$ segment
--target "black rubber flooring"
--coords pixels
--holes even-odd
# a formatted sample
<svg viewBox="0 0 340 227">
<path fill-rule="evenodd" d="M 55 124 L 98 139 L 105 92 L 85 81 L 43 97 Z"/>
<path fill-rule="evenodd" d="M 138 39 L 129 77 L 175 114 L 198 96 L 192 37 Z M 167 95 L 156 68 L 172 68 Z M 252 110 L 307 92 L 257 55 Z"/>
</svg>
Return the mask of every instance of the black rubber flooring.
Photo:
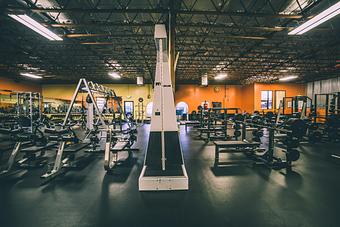
<svg viewBox="0 0 340 227">
<path fill-rule="evenodd" d="M 324 144 L 304 145 L 301 149 L 301 159 L 295 164 L 293 173 L 287 175 L 284 171 L 272 171 L 262 167 L 233 166 L 216 171 L 211 168 L 214 160 L 214 149 L 213 144 L 206 144 L 202 141 L 194 140 L 195 134 L 190 128 L 187 134 L 182 126 L 181 131 L 181 140 L 187 171 L 190 178 L 190 190 L 178 192 L 138 192 L 138 178 L 142 167 L 148 136 L 149 126 L 146 125 L 139 129 L 138 142 L 139 152 L 135 153 L 135 158 L 130 165 L 122 166 L 116 169 L 112 175 L 107 175 L 103 167 L 103 156 L 95 156 L 82 170 L 69 172 L 44 186 L 40 186 L 43 169 L 30 170 L 0 181 L 0 227 L 7 227 L 16 226 L 21 227 L 102 226 L 225 226 L 232 227 L 259 226 L 334 227 L 340 226 L 340 161 L 329 157 L 333 153 L 340 153 L 339 144 Z M 239 158 L 235 156 L 230 158 Z"/>
</svg>

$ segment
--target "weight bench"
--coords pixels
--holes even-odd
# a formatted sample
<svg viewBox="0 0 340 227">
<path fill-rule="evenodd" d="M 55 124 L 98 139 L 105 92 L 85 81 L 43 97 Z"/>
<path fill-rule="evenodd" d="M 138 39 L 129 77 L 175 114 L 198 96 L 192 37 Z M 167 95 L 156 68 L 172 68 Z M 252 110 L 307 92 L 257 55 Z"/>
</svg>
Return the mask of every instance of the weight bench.
<svg viewBox="0 0 340 227">
<path fill-rule="evenodd" d="M 115 166 L 121 162 L 126 161 L 131 155 L 131 151 L 128 146 L 129 146 L 129 142 L 127 141 L 117 141 L 113 147 L 112 148 L 110 142 L 107 142 L 105 151 L 104 164 L 104 169 L 107 171 L 111 171 Z M 122 151 L 126 151 L 128 152 L 127 156 L 121 159 L 119 157 L 119 153 Z"/>
<path fill-rule="evenodd" d="M 56 129 L 49 129 L 45 132 L 53 134 L 49 138 L 59 142 L 57 153 L 52 169 L 40 177 L 48 180 L 42 183 L 45 183 L 57 176 L 63 173 L 62 168 L 76 168 L 77 166 L 74 160 L 74 153 L 76 153 L 90 145 L 90 143 L 78 142 L 78 139 L 74 137 L 68 129 L 54 130 Z M 70 145 L 67 143 L 74 143 Z"/>
<path fill-rule="evenodd" d="M 21 153 L 25 153 L 24 157 L 16 163 L 20 164 L 19 165 L 19 167 L 25 168 L 29 167 L 33 167 L 42 166 L 46 163 L 44 162 L 39 163 L 39 165 L 33 165 L 33 166 L 26 162 L 36 159 L 43 160 L 43 156 L 45 155 L 45 151 L 48 149 L 55 147 L 57 144 L 57 142 L 50 142 L 46 144 L 41 146 L 35 146 L 37 145 L 27 147 L 20 150 Z M 37 153 L 40 152 L 40 153 L 37 157 L 36 153 Z"/>
<path fill-rule="evenodd" d="M 254 152 L 253 151 L 260 146 L 260 143 L 256 142 L 240 141 L 214 141 L 215 149 L 215 156 L 214 167 L 217 167 L 221 165 L 226 165 L 241 164 L 241 161 L 235 162 L 221 162 L 220 159 L 220 153 L 244 153 L 248 151 Z M 245 162 L 243 163 L 249 163 L 249 161 Z"/>
<path fill-rule="evenodd" d="M 227 133 L 227 129 L 222 127 L 214 127 L 208 128 L 202 127 L 204 128 L 198 128 L 198 130 L 200 133 L 199 137 L 202 139 L 206 140 L 204 141 L 217 140 L 226 140 L 228 136 Z M 207 138 L 203 137 L 203 134 L 207 134 Z M 217 133 L 220 133 L 218 136 Z"/>
<path fill-rule="evenodd" d="M 9 174 L 15 165 L 16 163 L 18 167 L 24 168 L 31 167 L 38 167 L 43 165 L 42 158 L 44 154 L 44 150 L 50 148 L 58 143 L 51 143 L 42 146 L 38 146 L 34 145 L 34 137 L 31 133 L 27 133 L 19 134 L 23 131 L 19 129 L 15 130 L 5 130 L 9 133 L 16 136 L 16 142 L 7 163 L 6 169 L 1 172 L 0 175 L 5 175 Z M 19 153 L 25 153 L 24 157 L 20 161 L 15 161 Z M 34 154 L 39 152 L 41 153 L 37 156 Z M 32 165 L 32 161 L 35 161 L 35 164 Z M 4 132 L 4 129 L 1 130 Z"/>
<path fill-rule="evenodd" d="M 132 155 L 132 151 L 137 150 L 139 149 L 137 149 L 131 148 L 131 147 L 136 139 L 134 135 L 128 134 L 123 134 L 119 136 L 113 134 L 112 130 L 109 130 L 107 136 L 106 145 L 105 143 L 104 164 L 104 169 L 109 172 L 110 171 L 118 164 L 120 164 L 125 161 L 129 160 L 129 159 Z M 127 155 L 123 156 L 123 158 L 119 158 L 119 153 L 123 151 L 127 151 Z"/>
</svg>

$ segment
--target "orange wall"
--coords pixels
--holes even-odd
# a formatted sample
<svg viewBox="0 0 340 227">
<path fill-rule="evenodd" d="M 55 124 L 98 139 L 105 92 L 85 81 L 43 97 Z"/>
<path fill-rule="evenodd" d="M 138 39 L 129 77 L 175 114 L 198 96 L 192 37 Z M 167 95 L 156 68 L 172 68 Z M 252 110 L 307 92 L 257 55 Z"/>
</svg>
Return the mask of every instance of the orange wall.
<svg viewBox="0 0 340 227">
<path fill-rule="evenodd" d="M 212 106 L 212 102 L 221 102 L 223 107 L 227 107 L 231 108 L 236 107 L 240 107 L 239 103 L 240 99 L 239 98 L 241 94 L 242 90 L 242 86 L 230 85 L 211 85 L 207 87 L 203 87 L 196 85 L 177 85 L 177 89 L 175 95 L 175 102 L 177 103 L 182 101 L 187 103 L 189 107 L 189 112 L 193 111 L 198 109 L 197 108 L 201 103 L 205 101 L 209 102 L 210 106 Z"/>
<path fill-rule="evenodd" d="M 242 87 L 241 94 L 239 95 L 238 102 L 240 103 L 240 107 L 242 110 L 243 111 L 247 111 L 245 112 L 252 113 L 254 110 L 254 86 L 253 84 L 251 85 L 246 85 Z"/>
<path fill-rule="evenodd" d="M 257 83 L 257 84 L 241 86 L 235 85 L 210 85 L 207 87 L 203 87 L 196 85 L 177 85 L 177 89 L 175 95 L 175 100 L 176 104 L 182 101 L 187 103 L 189 107 L 189 112 L 196 110 L 201 103 L 205 101 L 209 102 L 210 106 L 212 106 L 212 102 L 222 102 L 222 107 L 237 107 L 244 111 L 251 113 L 255 110 L 261 110 L 261 90 L 273 90 L 273 97 L 275 94 L 274 90 L 286 90 L 286 97 L 301 95 L 305 95 L 305 85 L 301 84 L 261 84 Z"/>
<path fill-rule="evenodd" d="M 6 78 L 0 77 L 0 89 L 18 91 L 26 91 L 37 92 L 41 92 L 41 87 L 42 86 L 31 83 L 23 82 L 17 82 L 13 80 Z"/>
<path fill-rule="evenodd" d="M 306 94 L 305 85 L 303 84 L 284 83 L 272 84 L 265 84 L 257 83 L 255 84 L 254 85 L 254 101 L 255 105 L 254 106 L 254 110 L 262 111 L 261 110 L 261 91 L 264 90 L 269 90 L 273 91 L 273 106 L 274 108 L 274 104 L 275 92 L 277 90 L 285 90 L 286 92 L 286 97 L 298 96 L 299 95 L 304 95 Z"/>
<path fill-rule="evenodd" d="M 274 84 L 267 84 L 255 83 L 257 84 L 243 86 L 235 85 L 210 85 L 207 87 L 203 87 L 196 85 L 177 85 L 175 96 L 176 103 L 182 101 L 187 103 L 189 107 L 189 112 L 196 110 L 199 105 L 204 101 L 208 101 L 212 107 L 212 102 L 221 102 L 223 107 L 227 107 L 231 108 L 236 107 L 241 108 L 242 111 L 246 111 L 251 113 L 255 110 L 260 110 L 261 98 L 261 90 L 272 90 L 275 97 L 275 90 L 285 90 L 287 98 L 288 97 L 300 95 L 305 95 L 305 84 L 295 84 L 291 83 L 287 84 L 282 83 Z M 43 88 L 43 96 L 54 98 L 58 98 L 71 99 L 72 94 L 76 85 L 45 85 Z M 153 94 L 153 90 L 146 87 L 140 87 L 121 85 L 112 85 L 113 88 L 119 90 L 118 95 L 127 96 L 131 96 L 132 100 L 142 97 L 147 101 L 149 97 L 147 94 Z M 5 78 L 0 77 L 0 89 L 5 89 L 19 91 L 27 91 L 42 92 L 42 86 L 31 83 L 23 82 L 18 82 Z"/>
</svg>

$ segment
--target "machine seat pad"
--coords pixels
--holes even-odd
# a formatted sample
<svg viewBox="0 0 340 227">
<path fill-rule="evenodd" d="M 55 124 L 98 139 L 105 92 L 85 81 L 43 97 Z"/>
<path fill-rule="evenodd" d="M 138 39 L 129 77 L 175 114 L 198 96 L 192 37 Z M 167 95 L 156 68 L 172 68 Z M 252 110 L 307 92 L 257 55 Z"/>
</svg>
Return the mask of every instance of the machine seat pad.
<svg viewBox="0 0 340 227">
<path fill-rule="evenodd" d="M 243 141 L 214 141 L 215 146 L 222 147 L 251 147 L 249 146 L 253 147 L 260 146 L 260 143 L 258 142 L 253 142 L 251 143 Z"/>
<path fill-rule="evenodd" d="M 126 141 L 119 141 L 113 146 L 115 147 L 111 148 L 111 151 L 120 151 L 125 149 L 128 144 L 128 142 Z"/>
<path fill-rule="evenodd" d="M 77 152 L 90 145 L 90 143 L 77 143 L 66 147 L 64 150 L 64 152 L 73 153 Z"/>
<path fill-rule="evenodd" d="M 55 134 L 59 135 L 64 134 L 70 131 L 67 129 L 62 129 L 50 128 L 46 128 L 45 131 L 45 133 L 54 134 Z"/>
</svg>

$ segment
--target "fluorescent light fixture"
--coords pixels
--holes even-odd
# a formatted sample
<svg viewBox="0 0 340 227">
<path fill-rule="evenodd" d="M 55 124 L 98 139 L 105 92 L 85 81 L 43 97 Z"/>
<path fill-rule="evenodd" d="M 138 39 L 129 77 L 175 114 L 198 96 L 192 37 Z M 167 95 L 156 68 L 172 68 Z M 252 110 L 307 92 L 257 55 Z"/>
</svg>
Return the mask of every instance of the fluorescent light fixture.
<svg viewBox="0 0 340 227">
<path fill-rule="evenodd" d="M 340 13 L 340 2 L 339 2 L 335 4 L 317 15 L 311 19 L 302 24 L 288 33 L 288 35 L 300 35 L 314 28 L 328 20 L 334 17 Z"/>
<path fill-rule="evenodd" d="M 298 76 L 289 76 L 281 78 L 278 80 L 283 81 L 287 81 L 292 80 L 298 78 Z"/>
<path fill-rule="evenodd" d="M 201 85 L 204 86 L 208 86 L 208 75 L 203 75 L 201 78 Z"/>
<path fill-rule="evenodd" d="M 8 16 L 23 24 L 41 35 L 50 40 L 55 41 L 62 41 L 63 39 L 33 19 L 25 14 L 21 15 L 8 14 Z"/>
<path fill-rule="evenodd" d="M 29 73 L 20 73 L 20 75 L 31 78 L 36 79 L 41 79 L 44 77 L 36 75 Z"/>
<path fill-rule="evenodd" d="M 222 80 L 226 78 L 227 76 L 227 74 L 225 73 L 221 73 L 215 76 L 215 80 Z"/>
<path fill-rule="evenodd" d="M 108 75 L 113 78 L 115 79 L 119 79 L 122 77 L 116 72 L 110 72 Z"/>
</svg>

